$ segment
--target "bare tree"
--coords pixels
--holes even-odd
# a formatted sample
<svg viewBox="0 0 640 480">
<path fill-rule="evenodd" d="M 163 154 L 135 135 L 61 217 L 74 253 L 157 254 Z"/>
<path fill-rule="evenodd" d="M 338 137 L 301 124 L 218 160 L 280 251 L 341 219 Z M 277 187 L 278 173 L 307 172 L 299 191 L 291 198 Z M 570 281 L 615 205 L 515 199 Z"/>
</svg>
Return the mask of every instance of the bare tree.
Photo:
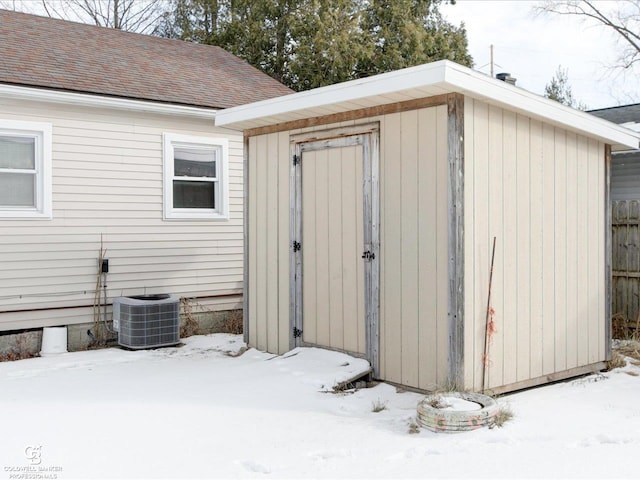
<svg viewBox="0 0 640 480">
<path fill-rule="evenodd" d="M 156 0 L 40 0 L 40 2 L 13 0 L 1 0 L 0 8 L 2 8 L 29 13 L 45 15 L 49 17 L 94 24 L 100 26 L 138 33 L 152 33 L 160 20 L 168 9 L 168 2 Z"/>
<path fill-rule="evenodd" d="M 640 0 L 597 1 L 593 0 L 546 0 L 535 8 L 536 12 L 578 17 L 597 25 L 603 26 L 615 33 L 622 46 L 622 50 L 615 66 L 625 69 L 632 69 L 640 60 Z"/>
</svg>

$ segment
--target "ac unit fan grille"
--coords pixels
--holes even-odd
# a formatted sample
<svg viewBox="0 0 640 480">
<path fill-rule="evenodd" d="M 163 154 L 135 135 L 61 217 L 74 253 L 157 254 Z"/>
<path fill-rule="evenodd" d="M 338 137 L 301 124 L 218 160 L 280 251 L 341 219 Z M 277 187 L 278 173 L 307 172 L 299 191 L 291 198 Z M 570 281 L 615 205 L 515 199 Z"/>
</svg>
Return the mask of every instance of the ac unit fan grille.
<svg viewBox="0 0 640 480">
<path fill-rule="evenodd" d="M 114 300 L 114 311 L 118 308 L 119 328 L 118 341 L 120 345 L 130 348 L 147 348 L 172 345 L 180 343 L 179 328 L 179 300 L 172 296 L 169 300 L 154 301 L 142 301 L 122 296 L 116 303 Z"/>
</svg>

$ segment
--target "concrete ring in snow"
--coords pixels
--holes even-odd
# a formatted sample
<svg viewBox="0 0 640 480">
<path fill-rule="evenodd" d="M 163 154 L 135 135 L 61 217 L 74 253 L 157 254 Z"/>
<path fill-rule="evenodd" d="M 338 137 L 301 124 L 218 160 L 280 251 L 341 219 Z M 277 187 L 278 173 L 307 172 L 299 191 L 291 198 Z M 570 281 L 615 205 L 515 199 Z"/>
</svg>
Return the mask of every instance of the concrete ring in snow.
<svg viewBox="0 0 640 480">
<path fill-rule="evenodd" d="M 498 410 L 498 406 L 495 400 L 488 396 L 474 393 L 446 392 L 446 393 L 430 395 L 419 403 L 417 409 L 417 421 L 419 425 L 435 432 L 452 433 L 473 430 L 483 427 L 492 425 Z M 480 408 L 467 410 L 444 408 L 448 405 L 447 399 L 454 401 L 458 399 L 477 404 Z"/>
</svg>

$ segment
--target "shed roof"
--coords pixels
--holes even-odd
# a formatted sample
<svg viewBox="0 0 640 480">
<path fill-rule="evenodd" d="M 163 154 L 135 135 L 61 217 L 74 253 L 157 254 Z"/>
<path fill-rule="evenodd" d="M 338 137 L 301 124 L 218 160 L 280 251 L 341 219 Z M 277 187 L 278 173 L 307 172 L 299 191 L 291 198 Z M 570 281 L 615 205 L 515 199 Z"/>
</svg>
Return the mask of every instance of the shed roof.
<svg viewBox="0 0 640 480">
<path fill-rule="evenodd" d="M 116 97 L 219 109 L 289 94 L 293 91 L 220 47 L 205 45 L 126 32 L 107 28 L 4 10 L 0 10 L 0 83 L 65 91 L 88 93 Z"/>
<path fill-rule="evenodd" d="M 351 81 L 228 109 L 216 114 L 216 125 L 242 130 L 275 125 L 281 123 L 433 96 L 457 92 L 515 112 L 521 113 L 557 126 L 598 139 L 612 145 L 613 150 L 622 150 L 639 147 L 640 139 L 636 133 L 609 122 L 477 72 L 448 60 L 444 60 Z"/>
</svg>

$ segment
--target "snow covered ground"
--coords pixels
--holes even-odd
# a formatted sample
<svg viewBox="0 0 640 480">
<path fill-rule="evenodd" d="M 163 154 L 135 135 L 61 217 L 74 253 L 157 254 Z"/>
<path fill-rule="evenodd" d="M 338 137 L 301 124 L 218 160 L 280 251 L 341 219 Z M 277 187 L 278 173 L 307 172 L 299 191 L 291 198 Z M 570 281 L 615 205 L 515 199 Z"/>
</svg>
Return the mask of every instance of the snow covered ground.
<svg viewBox="0 0 640 480">
<path fill-rule="evenodd" d="M 640 470 L 636 460 L 640 442 L 640 368 L 632 365 L 609 372 L 503 397 L 499 402 L 510 406 L 515 417 L 503 427 L 456 434 L 409 433 L 421 395 L 401 392 L 386 384 L 348 394 L 328 393 L 334 384 L 367 367 L 362 361 L 343 354 L 315 349 L 298 349 L 280 358 L 251 349 L 237 357 L 229 356 L 243 347 L 241 337 L 222 334 L 187 338 L 183 347 L 133 352 L 116 348 L 0 363 L 0 478 L 470 478 L 639 478 Z M 375 414 L 373 404 L 385 404 L 387 408 Z"/>
</svg>

